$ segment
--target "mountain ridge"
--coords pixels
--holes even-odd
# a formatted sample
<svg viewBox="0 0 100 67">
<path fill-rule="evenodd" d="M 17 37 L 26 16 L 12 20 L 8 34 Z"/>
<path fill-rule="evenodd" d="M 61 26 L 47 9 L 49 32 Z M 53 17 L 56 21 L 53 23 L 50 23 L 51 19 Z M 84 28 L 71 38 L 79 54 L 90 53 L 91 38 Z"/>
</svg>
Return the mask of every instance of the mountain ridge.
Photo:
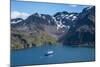
<svg viewBox="0 0 100 67">
<path fill-rule="evenodd" d="M 90 7 L 84 8 L 82 12 L 78 13 L 69 13 L 66 11 L 58 12 L 52 16 L 47 14 L 41 14 L 35 13 L 31 15 L 25 19 L 20 18 L 12 19 L 11 20 L 11 35 L 12 39 L 11 39 L 13 43 L 12 43 L 14 47 L 15 42 L 14 44 L 14 42 L 17 40 L 18 41 L 20 45 L 18 46 L 23 46 L 20 44 L 23 44 L 25 45 L 25 43 L 29 46 L 25 46 L 25 47 L 29 47 L 34 45 L 32 44 L 39 44 L 41 45 L 46 43 L 53 44 L 61 43 L 65 45 L 67 44 L 71 45 L 75 45 L 78 44 L 76 45 L 87 43 L 93 43 L 91 42 L 95 43 L 95 6 Z M 36 41 L 37 38 L 38 43 L 34 42 Z M 46 37 L 49 37 L 47 40 Z M 19 37 L 20 35 L 20 39 Z M 32 37 L 33 35 L 33 39 Z M 44 41 L 43 39 L 44 37 Z M 89 46 L 91 46 L 90 44 Z M 93 44 L 92 46 L 94 46 Z M 24 48 L 24 46 L 22 47 Z M 15 35 L 17 36 L 14 36 Z M 27 39 L 28 38 L 30 39 Z M 21 40 L 23 41 L 20 41 Z"/>
</svg>

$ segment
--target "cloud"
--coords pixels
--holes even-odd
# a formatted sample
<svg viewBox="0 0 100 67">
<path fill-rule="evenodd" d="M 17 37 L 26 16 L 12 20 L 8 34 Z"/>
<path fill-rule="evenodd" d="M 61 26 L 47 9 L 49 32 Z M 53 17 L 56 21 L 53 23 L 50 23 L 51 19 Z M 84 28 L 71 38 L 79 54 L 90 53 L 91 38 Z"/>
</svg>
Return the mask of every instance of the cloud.
<svg viewBox="0 0 100 67">
<path fill-rule="evenodd" d="M 26 19 L 30 14 L 24 12 L 12 11 L 11 14 L 11 19 L 17 18 L 21 18 Z"/>
</svg>

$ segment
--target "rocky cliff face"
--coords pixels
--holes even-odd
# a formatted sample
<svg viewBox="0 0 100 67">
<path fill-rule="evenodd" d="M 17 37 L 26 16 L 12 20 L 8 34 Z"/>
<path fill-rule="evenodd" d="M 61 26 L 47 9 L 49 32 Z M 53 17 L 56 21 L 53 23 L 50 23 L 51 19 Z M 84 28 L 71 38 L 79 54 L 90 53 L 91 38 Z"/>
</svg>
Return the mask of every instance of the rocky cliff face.
<svg viewBox="0 0 100 67">
<path fill-rule="evenodd" d="M 95 7 L 89 7 L 85 8 L 80 14 L 79 12 L 78 18 L 75 22 L 74 25 L 70 28 L 71 29 L 59 38 L 59 41 L 63 42 L 63 44 L 75 45 L 79 45 L 77 44 L 81 45 L 79 44 L 90 43 L 87 45 L 91 45 L 94 46 L 95 40 Z"/>
</svg>

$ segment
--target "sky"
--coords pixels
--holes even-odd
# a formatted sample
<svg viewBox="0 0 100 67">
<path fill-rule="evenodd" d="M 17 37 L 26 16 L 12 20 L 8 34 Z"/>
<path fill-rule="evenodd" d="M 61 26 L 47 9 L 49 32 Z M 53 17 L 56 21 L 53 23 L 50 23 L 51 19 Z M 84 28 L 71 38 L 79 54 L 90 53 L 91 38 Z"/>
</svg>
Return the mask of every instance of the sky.
<svg viewBox="0 0 100 67">
<path fill-rule="evenodd" d="M 12 0 L 11 5 L 11 11 L 12 17 L 16 17 L 17 14 L 17 16 L 21 15 L 19 16 L 26 18 L 24 17 L 34 13 L 44 14 L 48 14 L 53 15 L 57 12 L 67 11 L 68 12 L 78 12 L 78 13 L 82 11 L 83 9 L 84 8 L 89 6 L 85 5 L 76 5 L 72 4 L 74 5 L 65 4 L 61 4 L 47 3 L 43 3 L 39 2 L 41 3 L 37 2 L 28 2 L 18 1 Z"/>
</svg>

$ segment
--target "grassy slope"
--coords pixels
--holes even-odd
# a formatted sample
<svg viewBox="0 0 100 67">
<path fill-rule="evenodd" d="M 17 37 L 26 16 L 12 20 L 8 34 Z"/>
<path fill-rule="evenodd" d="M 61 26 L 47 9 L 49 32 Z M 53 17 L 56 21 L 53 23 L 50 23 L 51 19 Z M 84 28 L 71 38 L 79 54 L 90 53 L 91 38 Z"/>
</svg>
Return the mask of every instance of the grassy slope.
<svg viewBox="0 0 100 67">
<path fill-rule="evenodd" d="M 35 47 L 41 46 L 46 44 L 55 45 L 57 44 L 57 42 L 56 38 L 53 37 L 46 32 L 42 31 L 35 31 L 29 32 L 18 30 L 12 30 L 11 33 L 11 48 L 14 49 L 18 49 L 27 48 L 31 48 L 33 46 L 37 46 Z"/>
</svg>

